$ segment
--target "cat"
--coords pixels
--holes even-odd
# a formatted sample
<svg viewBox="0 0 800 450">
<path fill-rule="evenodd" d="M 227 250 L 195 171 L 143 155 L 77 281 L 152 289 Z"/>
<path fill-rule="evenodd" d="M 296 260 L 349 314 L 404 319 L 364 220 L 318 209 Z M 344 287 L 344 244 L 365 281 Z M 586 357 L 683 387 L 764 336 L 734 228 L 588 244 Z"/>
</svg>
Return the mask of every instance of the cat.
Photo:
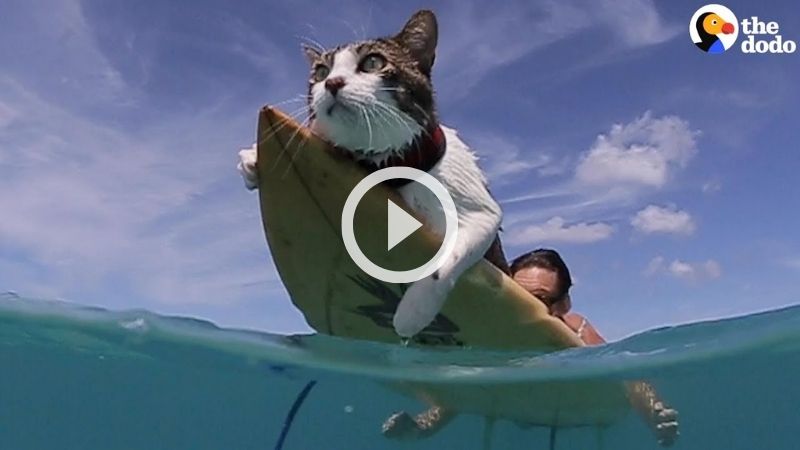
<svg viewBox="0 0 800 450">
<path fill-rule="evenodd" d="M 438 24 L 433 11 L 421 10 L 414 14 L 397 35 L 352 43 L 325 50 L 303 46 L 311 67 L 307 99 L 313 132 L 346 151 L 371 172 L 389 166 L 410 166 L 426 171 L 445 186 L 455 203 L 458 216 L 458 238 L 455 248 L 436 272 L 411 284 L 403 295 L 393 318 L 394 330 L 402 337 L 412 337 L 434 320 L 459 277 L 486 254 L 488 259 L 503 270 L 508 268 L 497 237 L 503 213 L 489 192 L 485 176 L 478 166 L 476 155 L 458 136 L 455 130 L 440 125 L 437 117 L 431 77 L 438 37 Z M 444 236 L 445 223 L 440 204 L 432 192 L 418 183 L 409 182 L 395 186 L 408 205 L 423 217 L 434 232 Z M 254 147 L 240 151 L 239 169 L 248 189 L 257 187 L 256 154 Z"/>
</svg>

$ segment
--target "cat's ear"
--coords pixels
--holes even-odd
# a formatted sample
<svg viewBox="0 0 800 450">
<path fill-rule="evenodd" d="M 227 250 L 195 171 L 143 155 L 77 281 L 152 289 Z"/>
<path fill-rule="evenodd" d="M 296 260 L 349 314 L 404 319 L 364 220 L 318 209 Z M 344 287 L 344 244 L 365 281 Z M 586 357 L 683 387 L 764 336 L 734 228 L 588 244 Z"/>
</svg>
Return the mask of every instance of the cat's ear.
<svg viewBox="0 0 800 450">
<path fill-rule="evenodd" d="M 405 25 L 402 30 L 395 38 L 399 42 L 409 50 L 418 63 L 421 71 L 429 76 L 435 59 L 435 53 L 438 37 L 438 27 L 436 18 L 433 12 L 429 10 L 420 10 L 413 15 Z"/>
<path fill-rule="evenodd" d="M 320 60 L 322 56 L 322 52 L 318 49 L 304 43 L 300 45 L 301 47 L 309 62 L 309 63 L 313 64 L 319 60 Z"/>
</svg>

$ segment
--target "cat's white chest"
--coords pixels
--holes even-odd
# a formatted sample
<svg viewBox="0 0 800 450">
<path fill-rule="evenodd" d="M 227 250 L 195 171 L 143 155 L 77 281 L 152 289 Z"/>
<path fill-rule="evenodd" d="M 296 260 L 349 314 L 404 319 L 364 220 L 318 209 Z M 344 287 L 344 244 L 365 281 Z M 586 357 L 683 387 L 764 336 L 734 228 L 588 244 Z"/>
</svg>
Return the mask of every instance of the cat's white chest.
<svg viewBox="0 0 800 450">
<path fill-rule="evenodd" d="M 485 177 L 477 164 L 476 157 L 472 151 L 458 136 L 455 130 L 442 126 L 447 146 L 442 158 L 428 173 L 443 185 L 453 199 L 459 218 L 459 222 L 481 220 L 475 216 L 487 215 L 487 222 L 494 221 L 500 214 L 500 208 L 487 191 Z M 435 195 L 422 184 L 413 182 L 406 185 L 399 189 L 400 194 L 410 207 L 424 218 L 431 230 L 443 237 L 446 227 L 445 217 L 441 204 Z"/>
<path fill-rule="evenodd" d="M 455 131 L 442 126 L 447 145 L 443 158 L 428 172 L 445 187 L 452 198 L 458 214 L 458 232 L 454 248 L 445 258 L 437 272 L 412 284 L 404 294 L 393 319 L 394 328 L 401 336 L 412 336 L 433 320 L 443 305 L 449 293 L 461 274 L 483 257 L 497 235 L 502 214 L 499 206 L 487 190 L 485 177 L 479 168 L 474 154 L 458 137 Z M 419 183 L 410 183 L 400 189 L 400 193 L 409 205 L 422 216 L 433 232 L 443 236 L 446 224 L 441 205 L 433 193 Z"/>
</svg>

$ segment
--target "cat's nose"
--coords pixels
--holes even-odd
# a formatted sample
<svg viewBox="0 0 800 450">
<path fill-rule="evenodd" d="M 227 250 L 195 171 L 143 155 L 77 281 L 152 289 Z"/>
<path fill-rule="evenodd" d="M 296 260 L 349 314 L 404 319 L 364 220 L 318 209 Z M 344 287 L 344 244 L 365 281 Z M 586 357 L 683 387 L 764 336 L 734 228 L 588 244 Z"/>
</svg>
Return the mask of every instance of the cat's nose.
<svg viewBox="0 0 800 450">
<path fill-rule="evenodd" d="M 334 96 L 336 96 L 339 90 L 346 85 L 344 78 L 340 76 L 330 78 L 325 81 L 325 88 Z"/>
</svg>

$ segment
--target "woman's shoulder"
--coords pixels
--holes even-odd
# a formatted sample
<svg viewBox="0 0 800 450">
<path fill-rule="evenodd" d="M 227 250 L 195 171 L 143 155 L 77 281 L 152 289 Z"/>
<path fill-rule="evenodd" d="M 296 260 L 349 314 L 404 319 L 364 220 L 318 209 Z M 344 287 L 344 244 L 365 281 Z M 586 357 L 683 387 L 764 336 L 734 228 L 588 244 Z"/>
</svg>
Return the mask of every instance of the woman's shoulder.
<svg viewBox="0 0 800 450">
<path fill-rule="evenodd" d="M 585 324 L 587 321 L 585 317 L 577 313 L 569 312 L 563 316 L 564 321 L 573 331 L 577 332 L 581 327 L 585 327 Z"/>
<path fill-rule="evenodd" d="M 576 332 L 587 345 L 596 345 L 605 343 L 606 341 L 585 317 L 576 313 L 569 312 L 564 317 L 564 322 L 575 332 Z"/>
</svg>

